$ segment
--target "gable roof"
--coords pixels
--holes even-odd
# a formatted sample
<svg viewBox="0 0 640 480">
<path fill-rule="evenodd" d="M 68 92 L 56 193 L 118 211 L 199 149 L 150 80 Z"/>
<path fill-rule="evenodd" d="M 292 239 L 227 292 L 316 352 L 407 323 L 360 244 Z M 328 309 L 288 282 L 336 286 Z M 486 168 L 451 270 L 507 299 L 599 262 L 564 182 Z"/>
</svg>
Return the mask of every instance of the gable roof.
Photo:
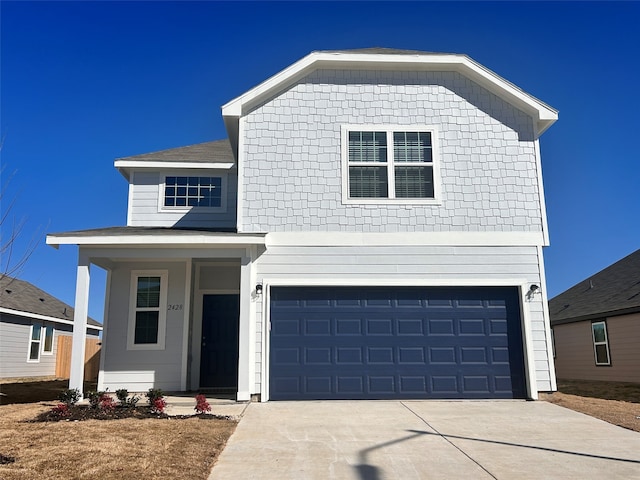
<svg viewBox="0 0 640 480">
<path fill-rule="evenodd" d="M 114 162 L 114 166 L 129 180 L 131 168 L 168 168 L 201 169 L 207 168 L 228 169 L 233 168 L 235 162 L 232 149 L 228 139 L 213 141 L 137 155 L 119 158 Z"/>
<path fill-rule="evenodd" d="M 609 316 L 640 312 L 640 249 L 581 282 L 555 297 L 549 301 L 551 325 L 594 319 Z"/>
<path fill-rule="evenodd" d="M 536 123 L 536 132 L 538 137 L 558 119 L 558 112 L 554 109 L 463 54 L 436 53 L 375 47 L 366 49 L 321 51 L 313 52 L 236 98 L 222 106 L 222 113 L 234 153 L 238 142 L 239 119 L 253 108 L 292 85 L 315 70 L 324 68 L 335 69 L 373 69 L 403 71 L 455 71 L 475 82 L 534 118 Z"/>
<path fill-rule="evenodd" d="M 74 312 L 73 308 L 60 300 L 26 281 L 4 275 L 0 280 L 0 311 L 5 313 L 35 318 L 69 324 L 73 324 Z M 95 320 L 89 317 L 87 321 L 89 327 L 102 330 L 102 325 Z"/>
</svg>

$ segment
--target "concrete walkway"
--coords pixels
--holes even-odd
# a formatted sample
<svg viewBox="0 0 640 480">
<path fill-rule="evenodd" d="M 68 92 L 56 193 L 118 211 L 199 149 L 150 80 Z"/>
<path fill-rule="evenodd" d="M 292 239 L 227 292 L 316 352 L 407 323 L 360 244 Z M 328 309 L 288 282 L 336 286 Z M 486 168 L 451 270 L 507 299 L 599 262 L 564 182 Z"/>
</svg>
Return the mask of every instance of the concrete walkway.
<svg viewBox="0 0 640 480">
<path fill-rule="evenodd" d="M 213 469 L 209 480 L 237 478 L 284 479 L 355 479 L 359 480 L 408 479 L 586 479 L 594 478 L 621 479 L 640 479 L 640 434 L 546 402 L 504 401 L 318 401 L 314 402 L 275 402 L 249 404 L 237 428 Z"/>
<path fill-rule="evenodd" d="M 227 416 L 239 420 L 249 403 L 239 403 L 234 400 L 222 398 L 211 398 L 207 397 L 207 401 L 211 407 L 210 414 L 222 416 Z M 167 403 L 165 411 L 168 415 L 193 415 L 196 413 L 194 408 L 196 404 L 195 395 L 170 395 L 164 397 Z"/>
</svg>

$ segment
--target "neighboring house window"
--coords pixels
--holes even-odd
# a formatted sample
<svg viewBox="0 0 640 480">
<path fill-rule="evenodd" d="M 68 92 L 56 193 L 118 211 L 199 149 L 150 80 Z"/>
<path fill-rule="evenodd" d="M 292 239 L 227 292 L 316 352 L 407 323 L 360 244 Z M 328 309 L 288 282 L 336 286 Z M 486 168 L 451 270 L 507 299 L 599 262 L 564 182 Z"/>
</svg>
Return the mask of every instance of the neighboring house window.
<svg viewBox="0 0 640 480">
<path fill-rule="evenodd" d="M 606 323 L 603 321 L 600 321 L 591 323 L 594 347 L 595 359 L 595 364 L 598 366 L 605 366 L 610 365 L 610 356 Z"/>
<path fill-rule="evenodd" d="M 220 209 L 224 208 L 223 196 L 222 194 L 224 179 L 221 175 L 213 177 L 207 176 L 166 176 L 164 180 L 164 184 L 161 188 L 162 192 L 162 204 L 161 208 L 170 209 L 184 209 L 199 208 Z"/>
<path fill-rule="evenodd" d="M 30 338 L 29 344 L 28 359 L 29 362 L 39 362 L 40 358 L 42 327 L 40 324 L 31 325 Z"/>
<path fill-rule="evenodd" d="M 42 350 L 43 354 L 49 354 L 49 355 L 53 353 L 54 333 L 54 327 L 51 325 L 45 325 L 42 329 L 44 332 L 44 337 L 43 348 Z"/>
<path fill-rule="evenodd" d="M 408 203 L 433 203 L 437 199 L 438 181 L 436 146 L 436 130 L 432 127 L 415 127 L 397 126 L 393 127 L 375 126 L 345 126 L 342 133 L 343 149 L 343 194 L 347 203 L 378 203 L 382 201 Z"/>
<path fill-rule="evenodd" d="M 168 273 L 164 271 L 132 271 L 130 313 L 128 335 L 128 349 L 164 349 L 165 341 Z"/>
</svg>

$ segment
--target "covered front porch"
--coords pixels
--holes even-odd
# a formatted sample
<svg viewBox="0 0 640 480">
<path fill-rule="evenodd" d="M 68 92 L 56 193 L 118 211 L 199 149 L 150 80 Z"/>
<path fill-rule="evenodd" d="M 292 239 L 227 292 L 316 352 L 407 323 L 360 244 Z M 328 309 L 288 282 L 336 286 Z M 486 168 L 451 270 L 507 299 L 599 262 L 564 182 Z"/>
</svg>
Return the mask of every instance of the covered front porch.
<svg viewBox="0 0 640 480">
<path fill-rule="evenodd" d="M 154 387 L 167 391 L 185 391 L 200 390 L 231 394 L 239 401 L 250 400 L 255 388 L 256 340 L 255 304 L 257 300 L 254 262 L 264 249 L 264 235 L 165 228 L 116 227 L 48 235 L 48 245 L 78 245 L 78 256 L 72 358 L 69 387 L 81 390 L 84 373 L 84 348 L 92 267 L 99 267 L 107 271 L 101 363 L 97 389 L 113 391 L 124 387 L 132 392 L 142 392 Z"/>
</svg>

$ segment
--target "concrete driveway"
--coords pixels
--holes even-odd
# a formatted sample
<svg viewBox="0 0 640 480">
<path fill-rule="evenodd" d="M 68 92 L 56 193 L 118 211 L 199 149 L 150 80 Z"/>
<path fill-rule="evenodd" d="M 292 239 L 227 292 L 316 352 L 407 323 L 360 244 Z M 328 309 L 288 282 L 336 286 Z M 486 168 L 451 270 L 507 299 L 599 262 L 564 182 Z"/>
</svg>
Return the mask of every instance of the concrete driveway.
<svg viewBox="0 0 640 480">
<path fill-rule="evenodd" d="M 250 404 L 237 428 L 212 471 L 210 480 L 237 478 L 286 479 L 346 479 L 369 480 L 396 479 L 578 479 L 599 478 L 640 479 L 640 434 L 545 402 L 501 401 L 316 401 L 312 402 L 275 402 Z"/>
</svg>

